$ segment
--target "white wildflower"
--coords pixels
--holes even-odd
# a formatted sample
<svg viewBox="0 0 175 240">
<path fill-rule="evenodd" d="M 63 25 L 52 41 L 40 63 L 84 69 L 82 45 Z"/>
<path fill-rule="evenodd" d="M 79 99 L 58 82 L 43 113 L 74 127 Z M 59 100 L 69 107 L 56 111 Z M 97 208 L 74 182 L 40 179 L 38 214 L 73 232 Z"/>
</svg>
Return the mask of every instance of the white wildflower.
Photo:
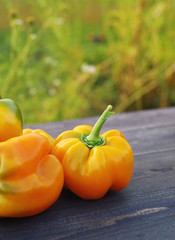
<svg viewBox="0 0 175 240">
<path fill-rule="evenodd" d="M 56 94 L 56 89 L 52 88 L 50 88 L 48 92 L 50 96 L 51 94 L 52 96 Z"/>
<path fill-rule="evenodd" d="M 20 26 L 24 25 L 24 21 L 21 19 L 16 19 L 14 22 L 14 24 Z"/>
<path fill-rule="evenodd" d="M 60 79 L 57 78 L 53 80 L 53 85 L 56 87 L 60 86 L 61 82 Z"/>
<path fill-rule="evenodd" d="M 30 36 L 31 40 L 35 40 L 37 37 L 37 35 L 33 33 L 31 33 Z"/>
<path fill-rule="evenodd" d="M 63 18 L 59 17 L 61 18 L 56 18 L 55 20 L 55 24 L 58 25 L 62 25 L 64 21 Z"/>
<path fill-rule="evenodd" d="M 46 57 L 44 60 L 45 63 L 54 67 L 56 67 L 58 62 L 56 62 L 58 61 L 50 57 Z"/>
<path fill-rule="evenodd" d="M 86 63 L 83 63 L 81 67 L 82 72 L 86 73 L 95 74 L 96 74 L 97 70 L 95 66 L 94 65 L 90 65 Z"/>
</svg>

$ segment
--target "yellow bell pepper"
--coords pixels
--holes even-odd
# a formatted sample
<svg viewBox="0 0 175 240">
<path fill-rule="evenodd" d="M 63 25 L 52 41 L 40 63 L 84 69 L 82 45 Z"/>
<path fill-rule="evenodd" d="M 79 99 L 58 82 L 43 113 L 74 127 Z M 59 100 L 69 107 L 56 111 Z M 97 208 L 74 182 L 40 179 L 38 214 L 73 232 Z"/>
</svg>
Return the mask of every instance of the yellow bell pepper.
<svg viewBox="0 0 175 240">
<path fill-rule="evenodd" d="M 2 133 L 3 136 L 0 142 L 0 217 L 25 217 L 34 215 L 43 211 L 52 205 L 56 201 L 60 194 L 63 186 L 64 179 L 62 166 L 58 159 L 51 153 L 54 139 L 42 130 L 37 130 L 25 129 L 22 133 L 20 126 L 22 126 L 22 118 L 17 117 L 20 111 L 18 107 L 14 113 L 7 103 L 4 104 L 0 104 L 1 108 L 0 113 L 3 118 L 0 120 L 3 124 Z M 12 102 L 13 106 L 18 106 L 12 101 L 6 101 L 11 104 Z M 7 116 L 11 116 L 12 122 L 8 121 Z M 12 136 L 10 137 L 10 132 L 8 128 L 13 130 Z M 17 129 L 15 133 L 15 126 L 17 123 Z M 6 117 L 5 111 L 8 112 Z"/>
<path fill-rule="evenodd" d="M 110 104 L 93 127 L 86 125 L 81 125 L 76 127 L 72 130 L 61 133 L 55 141 L 53 148 L 53 154 L 59 158 L 62 163 L 64 171 L 65 186 L 80 197 L 84 199 L 97 199 L 102 197 L 109 189 L 118 191 L 124 189 L 129 184 L 133 171 L 133 162 L 134 164 L 133 153 L 131 147 L 123 135 L 119 130 L 111 130 L 101 135 L 99 134 L 103 124 L 109 116 L 113 114 L 111 105 Z"/>
</svg>

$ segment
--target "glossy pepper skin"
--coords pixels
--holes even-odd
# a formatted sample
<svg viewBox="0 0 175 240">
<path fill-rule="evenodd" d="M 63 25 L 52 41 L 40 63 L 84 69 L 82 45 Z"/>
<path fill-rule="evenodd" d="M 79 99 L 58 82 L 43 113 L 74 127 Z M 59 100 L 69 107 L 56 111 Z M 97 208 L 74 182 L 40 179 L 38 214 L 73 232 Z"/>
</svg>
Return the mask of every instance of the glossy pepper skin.
<svg viewBox="0 0 175 240">
<path fill-rule="evenodd" d="M 7 139 L 21 135 L 22 135 L 23 127 L 22 122 L 22 118 L 20 110 L 18 106 L 13 100 L 9 99 L 0 99 L 0 142 L 3 141 L 7 140 Z"/>
<path fill-rule="evenodd" d="M 113 107 L 109 105 L 93 128 L 91 126 L 85 125 L 77 126 L 72 130 L 61 133 L 54 142 L 53 153 L 59 158 L 62 163 L 64 171 L 65 186 L 78 196 L 84 199 L 97 199 L 102 197 L 109 189 L 117 191 L 125 188 L 129 184 L 133 171 L 133 153 L 131 147 L 121 132 L 117 130 L 111 130 L 101 135 L 98 135 L 102 125 L 109 115 L 113 115 L 110 111 Z"/>
<path fill-rule="evenodd" d="M 63 169 L 61 164 L 55 156 L 51 154 L 54 139 L 42 130 L 24 129 L 22 135 L 19 131 L 19 136 L 13 137 L 5 141 L 0 141 L 0 217 L 25 217 L 37 214 L 45 210 L 55 202 L 59 196 L 62 189 L 64 180 L 63 173 Z"/>
</svg>

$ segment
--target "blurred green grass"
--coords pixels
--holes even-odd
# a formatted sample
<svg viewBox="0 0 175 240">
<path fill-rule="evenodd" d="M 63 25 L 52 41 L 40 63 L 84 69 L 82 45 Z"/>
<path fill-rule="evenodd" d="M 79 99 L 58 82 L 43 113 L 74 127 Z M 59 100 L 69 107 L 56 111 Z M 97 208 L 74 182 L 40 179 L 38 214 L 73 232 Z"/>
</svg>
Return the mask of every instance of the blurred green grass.
<svg viewBox="0 0 175 240">
<path fill-rule="evenodd" d="M 100 114 L 107 104 L 112 104 L 116 112 L 131 111 L 172 106 L 175 104 L 175 33 L 174 29 L 175 15 L 175 2 L 170 0 L 130 0 L 122 1 L 106 0 L 86 1 L 68 0 L 52 1 L 40 0 L 32 1 L 1 0 L 0 37 L 0 97 L 14 99 L 21 107 L 25 124 L 60 120 L 84 117 Z"/>
</svg>

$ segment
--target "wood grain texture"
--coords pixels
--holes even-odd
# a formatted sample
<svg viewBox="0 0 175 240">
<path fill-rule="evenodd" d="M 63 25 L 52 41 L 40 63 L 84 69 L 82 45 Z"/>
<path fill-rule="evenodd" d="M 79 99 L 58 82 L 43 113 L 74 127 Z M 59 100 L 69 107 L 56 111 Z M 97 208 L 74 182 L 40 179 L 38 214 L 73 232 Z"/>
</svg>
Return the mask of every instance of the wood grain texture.
<svg viewBox="0 0 175 240">
<path fill-rule="evenodd" d="M 104 126 L 103 131 L 104 132 L 110 129 L 118 129 L 122 131 L 133 148 L 135 162 L 133 178 L 127 188 L 119 192 L 115 192 L 109 191 L 102 199 L 90 201 L 86 201 L 79 198 L 66 189 L 64 189 L 60 197 L 55 204 L 46 211 L 33 217 L 17 219 L 0 219 L 0 239 L 34 239 L 89 240 L 106 239 L 111 240 L 115 239 L 120 240 L 130 239 L 158 240 L 175 240 L 175 108 L 169 108 L 163 109 L 120 114 L 110 117 Z M 82 124 L 86 124 L 93 125 L 97 118 L 93 118 L 81 119 L 69 121 L 33 125 L 32 128 L 43 128 L 55 138 L 60 132 L 71 129 L 77 125 Z"/>
</svg>

